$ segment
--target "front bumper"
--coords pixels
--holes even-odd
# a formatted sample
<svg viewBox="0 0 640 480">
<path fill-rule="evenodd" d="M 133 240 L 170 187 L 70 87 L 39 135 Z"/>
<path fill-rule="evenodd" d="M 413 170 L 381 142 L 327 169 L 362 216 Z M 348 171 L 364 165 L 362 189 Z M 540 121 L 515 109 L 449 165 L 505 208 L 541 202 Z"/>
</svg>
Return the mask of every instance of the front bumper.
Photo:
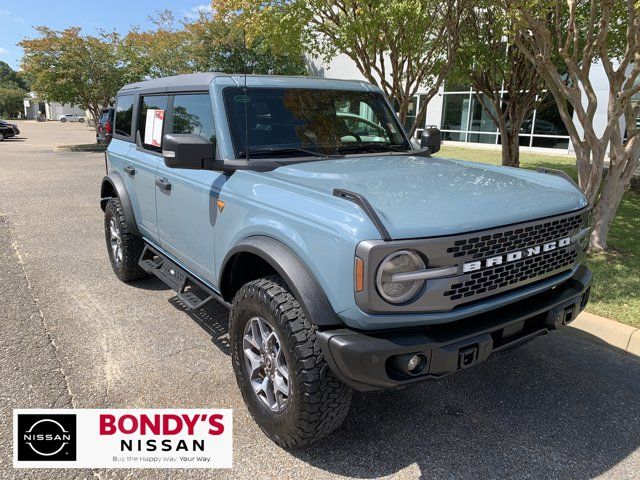
<svg viewBox="0 0 640 480">
<path fill-rule="evenodd" d="M 569 279 L 555 287 L 512 304 L 454 322 L 426 327 L 372 332 L 363 332 L 347 329 L 330 330 L 319 332 L 318 336 L 324 355 L 335 374 L 345 383 L 360 391 L 403 386 L 430 379 L 439 378 L 484 361 L 493 353 L 510 348 L 547 333 L 571 322 L 585 306 L 588 300 L 592 275 L 591 270 L 581 265 Z M 401 367 L 416 353 L 421 358 L 420 369 L 417 373 L 411 373 Z"/>
</svg>

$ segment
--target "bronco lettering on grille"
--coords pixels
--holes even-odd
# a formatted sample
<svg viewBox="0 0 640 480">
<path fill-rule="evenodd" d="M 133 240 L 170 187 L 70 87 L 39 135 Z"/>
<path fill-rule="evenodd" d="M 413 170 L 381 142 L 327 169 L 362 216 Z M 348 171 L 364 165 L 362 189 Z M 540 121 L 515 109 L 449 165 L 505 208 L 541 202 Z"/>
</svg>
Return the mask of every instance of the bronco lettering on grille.
<svg viewBox="0 0 640 480">
<path fill-rule="evenodd" d="M 571 243 L 571 237 L 566 237 L 559 240 L 550 241 L 543 244 L 491 257 L 481 260 L 469 262 L 463 264 L 463 272 L 467 273 L 503 264 L 512 262 L 537 255 L 570 245 Z"/>
</svg>

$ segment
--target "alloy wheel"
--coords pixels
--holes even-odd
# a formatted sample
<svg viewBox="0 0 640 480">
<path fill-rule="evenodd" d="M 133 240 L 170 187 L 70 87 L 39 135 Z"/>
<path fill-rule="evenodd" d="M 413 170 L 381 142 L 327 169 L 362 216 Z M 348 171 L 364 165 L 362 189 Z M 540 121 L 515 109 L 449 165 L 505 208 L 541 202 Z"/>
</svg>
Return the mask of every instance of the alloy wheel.
<svg viewBox="0 0 640 480">
<path fill-rule="evenodd" d="M 274 412 L 280 412 L 284 410 L 289 399 L 290 385 L 289 371 L 283 349 L 283 343 L 274 329 L 262 317 L 252 317 L 247 323 L 244 330 L 243 345 L 243 350 L 245 361 L 245 366 L 251 386 L 262 403 Z"/>
<path fill-rule="evenodd" d="M 118 264 L 122 263 L 123 257 L 122 240 L 119 225 L 114 216 L 109 220 L 110 240 L 110 244 L 114 260 Z"/>
</svg>

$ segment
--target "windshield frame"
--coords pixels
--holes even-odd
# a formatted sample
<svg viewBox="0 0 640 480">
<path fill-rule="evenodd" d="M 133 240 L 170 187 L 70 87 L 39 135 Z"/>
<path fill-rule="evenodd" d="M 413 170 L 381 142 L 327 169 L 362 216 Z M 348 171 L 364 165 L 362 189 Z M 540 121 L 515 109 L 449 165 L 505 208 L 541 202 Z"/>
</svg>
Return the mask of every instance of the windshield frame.
<svg viewBox="0 0 640 480">
<path fill-rule="evenodd" d="M 321 88 L 313 86 L 281 86 L 247 86 L 247 92 L 254 90 L 302 90 L 339 91 L 375 95 L 381 102 L 381 107 L 386 110 L 393 125 L 402 139 L 402 144 L 391 144 L 396 148 L 386 151 L 382 150 L 374 153 L 368 152 L 342 152 L 338 150 L 334 153 L 324 154 L 320 151 L 318 156 L 307 155 L 279 156 L 266 157 L 262 155 L 258 158 L 248 158 L 249 165 L 261 163 L 270 158 L 277 160 L 277 164 L 286 164 L 335 159 L 351 156 L 398 154 L 399 150 L 410 154 L 414 149 L 412 144 L 405 130 L 400 122 L 387 97 L 379 90 L 364 90 L 344 88 Z M 233 160 L 248 160 L 245 155 L 239 156 L 247 147 L 239 148 L 236 144 L 232 128 L 232 109 L 228 107 L 228 102 L 227 90 L 242 90 L 245 86 L 237 85 L 227 85 L 221 89 L 222 105 L 225 111 L 225 117 L 233 151 Z M 384 147 L 385 143 L 380 142 L 380 148 Z M 262 147 L 257 149 L 262 150 Z"/>
</svg>

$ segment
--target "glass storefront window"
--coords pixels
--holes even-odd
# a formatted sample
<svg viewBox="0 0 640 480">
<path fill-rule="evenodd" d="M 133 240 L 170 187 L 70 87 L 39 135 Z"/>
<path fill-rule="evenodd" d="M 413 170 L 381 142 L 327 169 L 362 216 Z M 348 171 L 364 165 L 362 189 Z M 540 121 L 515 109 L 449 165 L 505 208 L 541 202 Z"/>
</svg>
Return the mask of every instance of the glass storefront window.
<svg viewBox="0 0 640 480">
<path fill-rule="evenodd" d="M 442 131 L 441 135 L 443 140 L 465 142 L 466 140 L 466 133 L 465 133 Z"/>
<path fill-rule="evenodd" d="M 547 148 L 568 149 L 569 145 L 569 139 L 567 138 L 541 137 L 537 137 L 534 134 L 533 139 L 532 147 Z"/>
<path fill-rule="evenodd" d="M 472 99 L 472 103 L 471 110 L 472 114 L 471 121 L 469 125 L 469 130 L 472 131 L 493 132 L 497 132 L 497 126 L 483 107 L 482 103 L 473 94 Z M 494 111 L 493 106 L 491 111 Z M 488 100 L 487 103 L 489 105 Z"/>
<path fill-rule="evenodd" d="M 555 102 L 551 94 L 547 93 L 542 100 L 536 112 L 535 124 L 533 133 L 543 135 L 568 135 L 568 132 L 561 118 Z M 572 108 L 569 113 L 573 113 Z"/>
<path fill-rule="evenodd" d="M 467 126 L 468 120 L 470 99 L 468 94 L 445 94 L 443 101 L 443 109 L 441 127 L 442 125 L 442 130 L 467 130 Z"/>
<path fill-rule="evenodd" d="M 444 93 L 441 122 L 442 139 L 451 141 L 496 144 L 500 144 L 501 140 L 497 127 L 472 91 L 468 93 Z M 519 145 L 525 147 L 531 146 L 545 148 L 568 149 L 569 144 L 568 133 L 561 119 L 553 97 L 547 93 L 536 112 L 531 112 L 522 123 L 519 133 Z M 459 85 L 449 85 L 445 90 L 464 87 Z"/>
<path fill-rule="evenodd" d="M 530 147 L 531 137 L 530 135 L 519 135 L 519 145 L 522 147 Z M 498 135 L 498 144 L 502 144 L 502 140 L 500 135 Z"/>
<path fill-rule="evenodd" d="M 481 134 L 472 132 L 468 134 L 468 142 L 477 143 L 496 144 L 497 138 L 497 134 Z"/>
</svg>

